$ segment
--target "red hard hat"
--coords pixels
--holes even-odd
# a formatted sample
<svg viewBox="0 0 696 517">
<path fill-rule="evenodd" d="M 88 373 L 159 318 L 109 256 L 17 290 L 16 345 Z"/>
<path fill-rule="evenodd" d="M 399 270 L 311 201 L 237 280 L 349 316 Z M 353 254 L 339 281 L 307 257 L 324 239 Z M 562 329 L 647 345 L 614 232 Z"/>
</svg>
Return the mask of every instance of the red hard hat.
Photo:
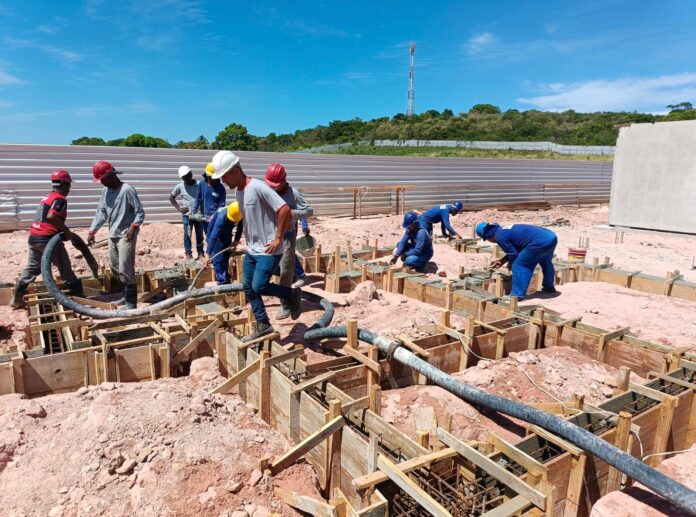
<svg viewBox="0 0 696 517">
<path fill-rule="evenodd" d="M 56 183 L 71 183 L 72 181 L 70 174 L 65 170 L 60 169 L 58 170 L 54 170 L 51 174 L 51 182 Z"/>
<path fill-rule="evenodd" d="M 276 188 L 283 184 L 286 180 L 286 172 L 284 166 L 278 163 L 274 163 L 269 166 L 265 175 L 264 181 L 271 187 Z"/>
<path fill-rule="evenodd" d="M 94 177 L 93 182 L 97 183 L 101 181 L 105 176 L 112 172 L 117 172 L 112 164 L 106 161 L 101 160 L 96 162 L 93 166 L 93 175 Z"/>
</svg>

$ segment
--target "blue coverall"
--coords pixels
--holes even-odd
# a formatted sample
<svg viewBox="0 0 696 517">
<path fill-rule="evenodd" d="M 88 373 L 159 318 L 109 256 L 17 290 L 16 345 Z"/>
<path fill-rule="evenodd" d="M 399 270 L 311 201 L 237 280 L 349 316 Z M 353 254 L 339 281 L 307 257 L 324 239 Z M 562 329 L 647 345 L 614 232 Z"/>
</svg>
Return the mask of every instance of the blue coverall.
<svg viewBox="0 0 696 517">
<path fill-rule="evenodd" d="M 232 232 L 236 224 L 237 227 L 234 242 L 238 242 L 241 238 L 243 227 L 242 223 L 235 223 L 229 220 L 226 214 L 227 208 L 223 206 L 214 213 L 209 223 L 209 235 L 206 252 L 210 258 L 217 253 L 231 246 Z M 212 259 L 216 280 L 218 285 L 229 284 L 231 281 L 229 273 L 229 263 L 230 251 L 227 251 Z"/>
<path fill-rule="evenodd" d="M 209 219 L 214 215 L 219 208 L 225 206 L 226 198 L 226 191 L 224 185 L 218 180 L 211 188 L 205 178 L 198 182 L 198 188 L 196 194 L 196 198 L 192 210 L 193 213 L 202 212 L 205 217 Z M 211 225 L 209 224 L 204 227 L 206 237 L 209 237 Z"/>
<path fill-rule="evenodd" d="M 527 292 L 533 273 L 538 263 L 541 267 L 543 274 L 543 287 L 549 289 L 554 288 L 555 271 L 552 262 L 553 255 L 558 242 L 556 234 L 550 230 L 538 226 L 522 224 L 513 224 L 500 228 L 495 234 L 495 241 L 506 254 L 508 261 L 512 266 L 512 286 L 511 295 L 523 299 Z"/>
<path fill-rule="evenodd" d="M 404 265 L 414 268 L 417 272 L 423 272 L 428 262 L 434 256 L 432 240 L 426 229 L 420 227 L 415 233 L 407 229 L 404 235 L 397 245 L 395 256 L 402 257 Z"/>
<path fill-rule="evenodd" d="M 420 215 L 419 222 L 420 227 L 426 230 L 432 238 L 433 228 L 433 224 L 441 223 L 441 228 L 442 234 L 445 238 L 449 234 L 454 235 L 458 233 L 451 225 L 449 219 L 450 216 L 449 205 L 445 204 L 431 208 Z"/>
</svg>

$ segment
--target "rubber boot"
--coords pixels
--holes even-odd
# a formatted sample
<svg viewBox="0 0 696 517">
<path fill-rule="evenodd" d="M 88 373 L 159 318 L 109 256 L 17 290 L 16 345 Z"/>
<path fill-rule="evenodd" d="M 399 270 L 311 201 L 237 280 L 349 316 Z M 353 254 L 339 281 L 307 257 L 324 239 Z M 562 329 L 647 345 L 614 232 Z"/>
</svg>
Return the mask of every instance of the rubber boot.
<svg viewBox="0 0 696 517">
<path fill-rule="evenodd" d="M 133 309 L 137 308 L 137 284 L 126 284 L 124 288 L 125 309 Z"/>
<path fill-rule="evenodd" d="M 83 298 L 86 296 L 85 295 L 81 279 L 76 279 L 75 281 L 69 282 L 65 284 L 71 295 Z"/>
<path fill-rule="evenodd" d="M 289 304 L 286 300 L 282 299 L 280 301 L 280 310 L 277 316 L 276 315 L 276 319 L 280 320 L 289 318 L 290 316 L 290 311 Z"/>
<path fill-rule="evenodd" d="M 24 296 L 28 288 L 28 284 L 18 281 L 15 287 L 12 301 L 10 302 L 10 306 L 14 309 L 19 309 L 25 307 L 26 304 L 24 300 Z"/>
</svg>

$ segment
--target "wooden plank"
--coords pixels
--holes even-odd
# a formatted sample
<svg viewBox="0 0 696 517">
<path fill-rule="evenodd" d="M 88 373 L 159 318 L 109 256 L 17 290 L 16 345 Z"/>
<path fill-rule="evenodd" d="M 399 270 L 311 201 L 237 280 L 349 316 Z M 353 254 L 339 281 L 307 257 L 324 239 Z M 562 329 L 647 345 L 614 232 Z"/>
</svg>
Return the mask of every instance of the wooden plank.
<svg viewBox="0 0 696 517">
<path fill-rule="evenodd" d="M 171 345 L 172 342 L 172 336 L 161 327 L 157 324 L 154 322 L 150 322 L 149 327 L 162 337 L 164 341 Z"/>
<path fill-rule="evenodd" d="M 145 303 L 154 297 L 162 293 L 168 289 L 173 287 L 178 284 L 185 283 L 185 280 L 181 279 L 171 279 L 173 280 L 168 280 L 161 283 L 155 288 L 141 294 L 137 299 L 137 303 Z"/>
<path fill-rule="evenodd" d="M 518 513 L 528 509 L 531 505 L 522 495 L 518 495 L 493 509 L 481 515 L 481 517 L 507 517 L 518 514 Z"/>
<path fill-rule="evenodd" d="M 379 363 L 365 356 L 356 349 L 351 348 L 348 346 L 344 346 L 341 350 L 342 352 L 363 364 L 371 370 L 381 376 L 381 367 Z"/>
<path fill-rule="evenodd" d="M 491 432 L 487 432 L 487 441 L 493 445 L 500 452 L 523 467 L 529 472 L 540 476 L 544 479 L 548 479 L 548 468 L 518 448 Z"/>
<path fill-rule="evenodd" d="M 551 433 L 540 427 L 535 425 L 532 425 L 528 427 L 530 431 L 538 435 L 544 439 L 560 447 L 575 456 L 578 456 L 584 452 L 583 450 L 567 441 Z"/>
<path fill-rule="evenodd" d="M 675 401 L 675 397 L 650 388 L 646 386 L 637 383 L 629 382 L 629 388 L 630 390 L 658 401 L 664 401 L 670 399 Z M 678 404 L 678 401 L 675 402 L 675 408 Z"/>
<path fill-rule="evenodd" d="M 431 355 L 429 351 L 421 347 L 415 343 L 409 338 L 405 336 L 399 336 L 398 339 L 402 342 L 405 347 L 409 349 L 417 355 L 426 358 Z"/>
<path fill-rule="evenodd" d="M 178 314 L 174 314 L 175 319 L 186 333 L 189 334 L 191 333 L 191 330 L 187 322 Z"/>
<path fill-rule="evenodd" d="M 340 429 L 345 425 L 345 420 L 342 416 L 338 416 L 324 425 L 316 432 L 308 436 L 292 448 L 278 458 L 274 460 L 270 467 L 272 474 L 275 475 L 291 465 L 297 460 L 328 437 Z"/>
<path fill-rule="evenodd" d="M 298 384 L 291 389 L 291 394 L 301 392 L 315 385 L 328 381 L 336 375 L 336 372 L 330 371 L 309 379 Z"/>
<path fill-rule="evenodd" d="M 668 445 L 674 414 L 675 408 L 679 399 L 673 398 L 663 400 L 660 406 L 658 414 L 657 427 L 656 427 L 652 453 L 655 454 L 649 458 L 648 462 L 651 466 L 656 467 L 661 463 L 664 457 L 661 453 L 666 452 Z"/>
<path fill-rule="evenodd" d="M 364 410 L 369 408 L 370 400 L 369 394 L 361 398 L 353 400 L 353 401 L 342 405 L 342 414 L 347 417 L 351 415 L 354 412 Z"/>
<path fill-rule="evenodd" d="M 237 349 L 241 351 L 264 342 L 276 340 L 280 338 L 280 335 L 277 331 L 272 333 L 246 342 L 241 342 L 237 345 Z"/>
<path fill-rule="evenodd" d="M 396 464 L 395 467 L 405 473 L 412 471 L 438 461 L 455 457 L 459 454 L 452 448 L 445 448 L 441 450 L 420 455 L 412 459 Z M 364 490 L 372 486 L 388 481 L 389 478 L 383 472 L 375 471 L 353 479 L 352 483 L 356 490 Z M 378 438 L 377 434 L 373 435 Z"/>
<path fill-rule="evenodd" d="M 216 387 L 211 393 L 214 394 L 225 394 L 236 385 L 246 379 L 252 374 L 258 370 L 262 360 L 257 359 L 234 375 Z"/>
<path fill-rule="evenodd" d="M 18 393 L 22 394 L 27 393 L 25 384 L 24 367 L 25 360 L 21 357 L 14 357 L 12 360 L 13 389 L 13 393 Z"/>
<path fill-rule="evenodd" d="M 269 366 L 273 366 L 287 361 L 301 357 L 305 352 L 303 345 L 299 347 L 293 350 L 286 353 L 271 357 L 265 360 L 265 364 Z"/>
<path fill-rule="evenodd" d="M 258 414 L 261 419 L 268 424 L 270 424 L 270 380 L 271 370 L 266 361 L 270 356 L 270 352 L 266 350 L 262 350 L 259 354 L 260 365 L 259 366 L 258 402 L 257 406 L 258 410 Z"/>
<path fill-rule="evenodd" d="M 108 310 L 113 310 L 114 306 L 112 303 L 95 300 L 87 298 L 77 297 L 79 296 L 73 296 L 72 298 L 75 302 L 83 305 L 87 305 L 93 307 Z"/>
<path fill-rule="evenodd" d="M 338 517 L 334 506 L 314 498 L 296 493 L 279 487 L 274 487 L 274 494 L 287 505 L 313 516 L 320 517 Z"/>
<path fill-rule="evenodd" d="M 115 327 L 123 327 L 138 323 L 146 323 L 166 319 L 170 317 L 167 313 L 162 313 L 160 314 L 151 314 L 134 317 L 130 317 L 126 319 L 121 319 L 102 321 L 89 325 L 88 329 L 93 332 L 99 330 L 109 329 Z"/>
<path fill-rule="evenodd" d="M 210 337 L 223 323 L 223 319 L 219 317 L 211 323 L 176 354 L 174 358 L 174 363 L 178 363 L 186 358 L 204 341 Z"/>
<path fill-rule="evenodd" d="M 383 472 L 398 486 L 403 490 L 433 516 L 438 517 L 451 517 L 450 513 L 404 473 L 396 467 L 396 465 L 381 454 L 378 458 L 378 467 Z"/>
<path fill-rule="evenodd" d="M 583 454 L 578 457 L 572 457 L 570 472 L 569 474 L 566 506 L 564 512 L 564 517 L 578 516 L 583 492 L 585 471 L 587 460 L 587 454 Z"/>
<path fill-rule="evenodd" d="M 501 466 L 443 429 L 439 427 L 437 428 L 438 439 L 456 451 L 470 461 L 479 466 L 489 474 L 503 483 L 542 510 L 546 510 L 546 495 L 528 485 L 511 473 L 502 468 Z"/>
<path fill-rule="evenodd" d="M 687 388 L 692 390 L 696 390 L 696 384 L 692 383 L 673 377 L 666 375 L 653 371 L 652 371 L 647 375 L 651 378 L 656 378 Z"/>
<path fill-rule="evenodd" d="M 331 496 L 336 488 L 340 488 L 341 484 L 341 458 L 342 436 L 342 431 L 340 428 L 328 437 L 326 453 L 326 465 L 325 469 L 326 477 L 325 490 L 327 496 Z M 335 399 L 329 400 L 329 410 L 326 416 L 327 423 L 342 415 L 341 401 Z"/>
<path fill-rule="evenodd" d="M 622 451 L 626 451 L 628 447 L 629 443 L 631 423 L 631 414 L 622 410 L 619 414 L 616 430 L 614 437 L 614 445 Z M 612 466 L 609 466 L 606 489 L 606 493 L 608 493 L 620 489 L 621 485 L 622 474 L 619 470 Z"/>
<path fill-rule="evenodd" d="M 57 321 L 46 323 L 41 324 L 31 325 L 31 332 L 41 332 L 49 330 L 58 329 L 66 327 L 74 328 L 84 324 L 82 320 L 76 318 L 63 321 Z"/>
</svg>

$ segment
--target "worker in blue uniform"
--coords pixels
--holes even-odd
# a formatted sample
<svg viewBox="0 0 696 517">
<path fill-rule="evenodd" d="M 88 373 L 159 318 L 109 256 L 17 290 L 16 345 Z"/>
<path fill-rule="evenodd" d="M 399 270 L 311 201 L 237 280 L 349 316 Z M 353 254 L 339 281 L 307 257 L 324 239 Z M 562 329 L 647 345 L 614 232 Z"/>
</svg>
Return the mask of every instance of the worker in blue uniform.
<svg viewBox="0 0 696 517">
<path fill-rule="evenodd" d="M 512 289 L 510 295 L 522 300 L 526 295 L 536 266 L 540 264 L 543 274 L 543 292 L 550 293 L 556 293 L 554 286 L 555 272 L 552 260 L 558 240 L 556 234 L 550 230 L 539 226 L 523 224 L 515 224 L 504 226 L 495 223 L 481 222 L 476 227 L 476 232 L 479 237 L 490 242 L 497 243 L 506 254 L 503 258 L 490 263 L 494 267 L 500 267 L 507 263 L 512 271 Z"/>
<path fill-rule="evenodd" d="M 449 238 L 461 238 L 460 234 L 450 225 L 450 217 L 459 214 L 463 209 L 463 203 L 457 200 L 454 204 L 443 204 L 432 208 L 424 212 L 420 216 L 419 221 L 420 227 L 425 229 L 432 238 L 434 224 L 441 223 L 441 228 L 442 236 Z"/>
<path fill-rule="evenodd" d="M 428 262 L 433 256 L 433 249 L 432 240 L 426 229 L 422 228 L 419 223 L 419 218 L 417 214 L 413 212 L 409 212 L 404 215 L 404 220 L 402 226 L 406 231 L 404 235 L 398 244 L 394 255 L 390 261 L 393 266 L 400 257 L 403 261 L 404 265 L 412 268 L 419 272 L 423 272 Z"/>
<path fill-rule="evenodd" d="M 206 266 L 213 265 L 215 273 L 215 278 L 218 285 L 223 285 L 231 283 L 229 272 L 229 260 L 231 252 L 235 250 L 238 245 L 242 235 L 243 225 L 241 222 L 243 215 L 239 209 L 239 202 L 235 201 L 228 206 L 219 208 L 213 215 L 209 223 L 210 231 L 207 246 L 207 257 Z M 232 233 L 236 224 L 236 230 L 233 242 L 232 240 Z"/>
<path fill-rule="evenodd" d="M 204 233 L 208 239 L 211 229 L 210 220 L 213 215 L 220 208 L 225 206 L 226 198 L 226 191 L 224 186 L 219 179 L 213 179 L 212 175 L 214 171 L 213 165 L 209 163 L 206 167 L 205 171 L 203 175 L 203 180 L 199 181 L 194 202 L 192 209 L 193 214 L 199 213 L 208 221 L 204 226 Z"/>
</svg>

